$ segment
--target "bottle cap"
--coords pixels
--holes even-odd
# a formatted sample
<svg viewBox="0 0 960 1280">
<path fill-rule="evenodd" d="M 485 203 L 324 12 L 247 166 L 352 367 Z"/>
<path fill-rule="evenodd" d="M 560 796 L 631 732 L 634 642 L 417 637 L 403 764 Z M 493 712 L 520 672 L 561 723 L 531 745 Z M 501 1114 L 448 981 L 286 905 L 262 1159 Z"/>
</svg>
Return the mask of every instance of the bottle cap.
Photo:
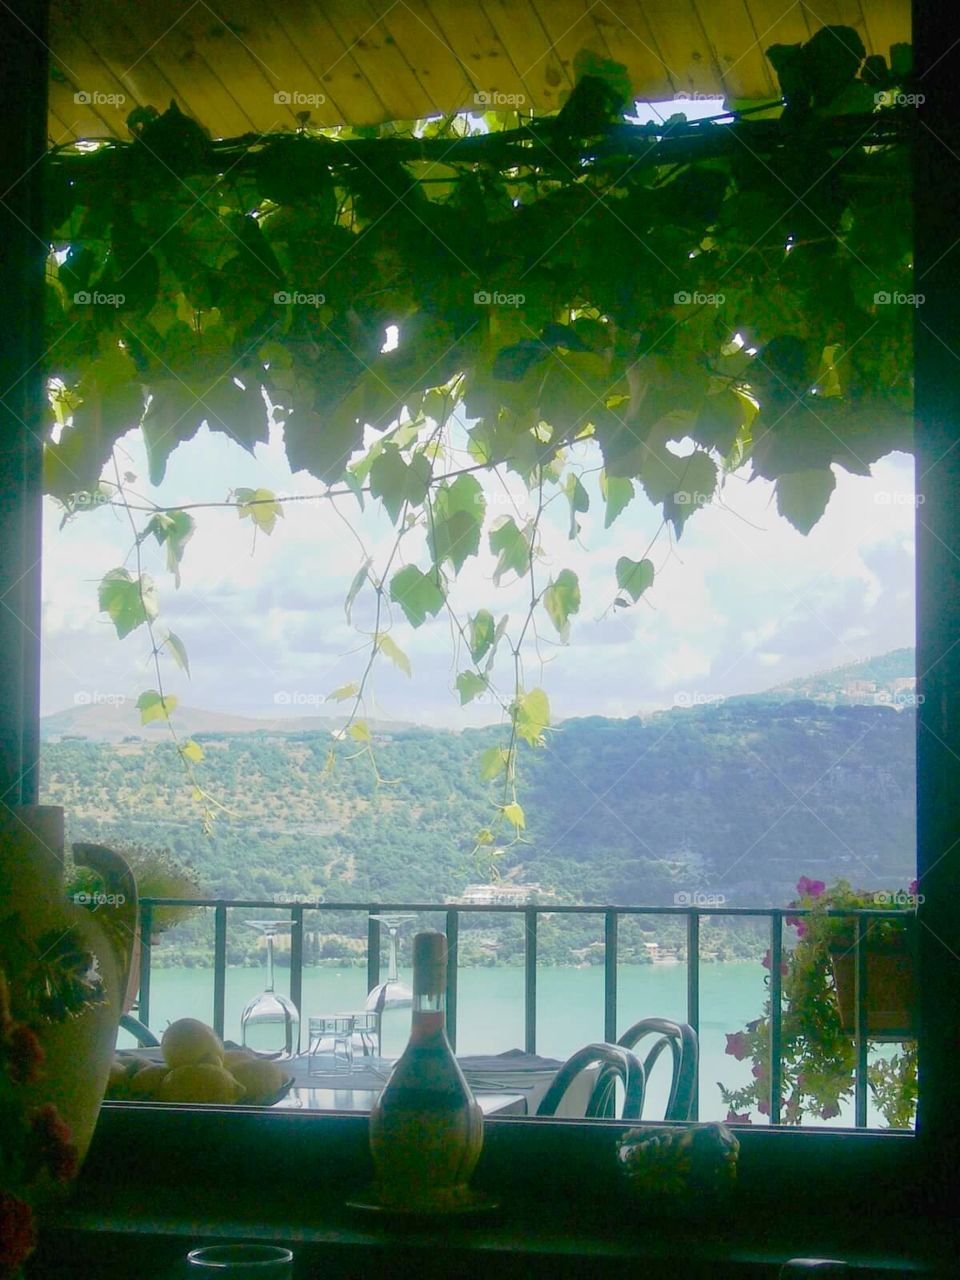
<svg viewBox="0 0 960 1280">
<path fill-rule="evenodd" d="M 447 968 L 447 941 L 445 935 L 439 932 L 425 931 L 414 936 L 413 944 L 414 994 L 441 994 L 446 990 Z"/>
</svg>

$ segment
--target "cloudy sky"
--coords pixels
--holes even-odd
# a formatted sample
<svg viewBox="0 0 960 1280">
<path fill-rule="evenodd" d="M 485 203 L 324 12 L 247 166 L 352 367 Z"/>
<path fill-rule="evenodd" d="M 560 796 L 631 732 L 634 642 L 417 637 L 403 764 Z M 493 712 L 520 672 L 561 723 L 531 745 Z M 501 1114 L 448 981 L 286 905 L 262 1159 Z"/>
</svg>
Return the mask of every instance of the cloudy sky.
<svg viewBox="0 0 960 1280">
<path fill-rule="evenodd" d="M 537 643 L 526 647 L 526 684 L 548 689 L 555 719 L 588 714 L 625 715 L 751 690 L 913 643 L 913 463 L 900 454 L 877 463 L 870 479 L 837 472 L 837 488 L 824 518 L 807 538 L 795 532 L 776 512 L 771 484 L 729 476 L 719 502 L 692 515 L 678 544 L 662 533 L 650 553 L 658 571 L 653 589 L 629 610 L 613 611 L 617 557 L 641 558 L 659 526 L 659 512 L 640 496 L 606 532 L 595 475 L 584 479 L 592 500 L 577 541 L 568 541 L 569 508 L 563 496 L 545 512 L 540 582 L 566 567 L 578 573 L 584 600 L 564 646 L 540 609 Z M 179 590 L 152 541 L 144 546 L 145 567 L 159 584 L 162 624 L 181 637 L 190 655 L 191 678 L 164 661 L 166 689 L 190 706 L 254 716 L 337 713 L 325 695 L 361 676 L 373 619 L 373 593 L 362 593 L 348 627 L 342 602 L 365 551 L 382 564 L 392 544 L 391 526 L 370 502 L 362 514 L 354 498 L 309 501 L 323 486 L 304 473 L 290 475 L 278 432 L 253 458 L 228 440 L 205 430 L 172 456 L 163 486 L 150 489 L 138 433 L 122 441 L 121 465 L 140 477 L 132 489 L 160 503 L 224 501 L 232 488 L 261 486 L 309 499 L 289 504 L 271 537 L 258 534 L 232 508 L 197 511 L 198 532 L 186 548 Z M 97 604 L 97 585 L 104 572 L 125 564 L 132 569 L 130 527 L 123 512 L 107 509 L 82 514 L 59 530 L 60 511 L 51 503 L 46 514 L 43 709 L 48 713 L 105 695 L 132 698 L 155 685 L 144 628 L 121 641 Z M 410 679 L 382 658 L 376 666 L 366 714 L 451 727 L 491 722 L 499 708 L 482 702 L 461 710 L 453 685 L 458 669 L 449 621 L 437 619 L 414 631 L 395 609 L 390 633 L 414 666 Z M 492 582 L 494 557 L 483 551 L 465 567 L 450 597 L 460 618 L 482 606 L 511 617 L 510 635 L 525 613 L 526 585 Z M 515 479 L 484 484 L 493 514 L 531 515 L 529 498 Z M 403 560 L 427 567 L 423 536 L 416 530 L 403 543 Z M 493 676 L 499 689 L 510 689 L 510 665 L 505 650 Z"/>
</svg>

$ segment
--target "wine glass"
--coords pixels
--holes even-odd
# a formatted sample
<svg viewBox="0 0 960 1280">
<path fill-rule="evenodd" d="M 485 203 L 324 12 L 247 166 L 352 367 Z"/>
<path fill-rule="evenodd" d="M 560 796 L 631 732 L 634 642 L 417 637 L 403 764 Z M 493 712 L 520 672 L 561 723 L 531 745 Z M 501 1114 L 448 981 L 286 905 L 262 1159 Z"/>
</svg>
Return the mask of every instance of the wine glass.
<svg viewBox="0 0 960 1280">
<path fill-rule="evenodd" d="M 365 1010 L 378 1014 L 378 1055 L 382 1055 L 382 1015 L 388 1009 L 412 1008 L 413 994 L 411 988 L 399 980 L 398 969 L 398 935 L 400 927 L 407 922 L 416 918 L 412 913 L 387 913 L 371 916 L 387 928 L 389 943 L 388 979 L 373 987 L 368 994 L 365 1003 Z"/>
<path fill-rule="evenodd" d="M 244 924 L 259 931 L 266 939 L 267 961 L 267 980 L 265 990 L 247 1003 L 241 1015 L 241 1040 L 243 1047 L 262 1056 L 279 1057 L 292 1057 L 299 1051 L 300 1012 L 289 998 L 274 990 L 274 938 L 278 931 L 290 925 L 282 921 L 248 920 Z"/>
</svg>

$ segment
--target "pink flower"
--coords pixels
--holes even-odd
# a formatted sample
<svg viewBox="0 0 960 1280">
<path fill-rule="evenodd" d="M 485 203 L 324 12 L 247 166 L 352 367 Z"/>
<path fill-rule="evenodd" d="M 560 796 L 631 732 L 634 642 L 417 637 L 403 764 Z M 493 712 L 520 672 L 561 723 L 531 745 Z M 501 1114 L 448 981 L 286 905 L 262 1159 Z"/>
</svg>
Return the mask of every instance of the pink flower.
<svg viewBox="0 0 960 1280">
<path fill-rule="evenodd" d="M 28 1204 L 11 1195 L 0 1193 L 0 1276 L 14 1275 L 36 1245 L 36 1237 L 32 1212 Z"/>
<path fill-rule="evenodd" d="M 801 897 L 818 897 L 824 893 L 826 886 L 823 881 L 809 879 L 807 876 L 801 876 L 797 883 L 797 890 Z"/>
<path fill-rule="evenodd" d="M 748 1124 L 752 1123 L 749 1113 L 736 1113 L 731 1110 L 727 1112 L 726 1123 L 737 1123 Z"/>
<path fill-rule="evenodd" d="M 914 879 L 908 886 L 908 894 L 915 897 L 918 893 L 918 889 L 919 883 L 918 879 Z"/>
<path fill-rule="evenodd" d="M 825 1120 L 834 1118 L 840 1114 L 840 1107 L 835 1103 L 827 1103 L 821 1108 L 820 1117 Z"/>
<path fill-rule="evenodd" d="M 734 1057 L 736 1060 L 741 1061 L 748 1057 L 750 1052 L 745 1033 L 741 1032 L 726 1035 L 726 1044 L 725 1053 Z"/>
<path fill-rule="evenodd" d="M 769 948 L 762 959 L 762 966 L 769 970 L 772 966 L 772 955 Z M 782 975 L 786 975 L 788 972 L 788 966 L 786 961 L 781 960 L 780 971 Z"/>
<path fill-rule="evenodd" d="M 34 1032 L 24 1023 L 15 1023 L 7 1039 L 6 1049 L 10 1079 L 17 1084 L 30 1084 L 38 1077 L 40 1067 L 44 1059 L 44 1052 Z"/>
<path fill-rule="evenodd" d="M 757 1063 L 752 1069 L 752 1075 L 757 1079 L 761 1079 L 765 1077 L 766 1073 L 766 1069 L 763 1064 Z"/>
<path fill-rule="evenodd" d="M 77 1172 L 78 1161 L 76 1148 L 73 1144 L 71 1130 L 63 1120 L 54 1104 L 46 1104 L 33 1115 L 31 1122 L 33 1134 L 38 1143 L 41 1159 L 55 1179 L 61 1182 L 69 1181 Z"/>
<path fill-rule="evenodd" d="M 794 916 L 785 917 L 785 922 L 788 926 L 796 929 L 798 939 L 802 939 L 806 934 L 807 930 L 807 926 L 803 918 Z"/>
<path fill-rule="evenodd" d="M 769 1115 L 770 1111 L 769 1103 L 764 1100 L 758 1103 L 757 1109 L 761 1115 Z"/>
</svg>

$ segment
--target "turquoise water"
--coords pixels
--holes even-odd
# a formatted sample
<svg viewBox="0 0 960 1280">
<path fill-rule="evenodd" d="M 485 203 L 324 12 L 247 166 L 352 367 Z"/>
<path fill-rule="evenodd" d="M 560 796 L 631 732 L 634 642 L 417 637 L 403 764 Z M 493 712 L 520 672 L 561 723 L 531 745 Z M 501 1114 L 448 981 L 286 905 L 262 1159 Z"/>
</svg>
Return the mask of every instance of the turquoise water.
<svg viewBox="0 0 960 1280">
<path fill-rule="evenodd" d="M 751 1063 L 738 1062 L 725 1054 L 726 1034 L 740 1029 L 763 1011 L 765 970 L 758 963 L 717 963 L 700 967 L 700 1119 L 723 1119 L 727 1112 L 719 1094 L 718 1081 L 732 1088 L 748 1083 Z M 524 1047 L 523 970 L 519 968 L 462 968 L 458 981 L 457 1052 L 463 1054 L 493 1054 Z M 537 992 L 537 1053 L 563 1060 L 583 1044 L 603 1039 L 604 968 L 539 968 Z M 686 1014 L 686 964 L 622 966 L 618 970 L 618 1029 L 622 1031 L 642 1017 L 659 1016 L 683 1021 Z M 149 1025 L 158 1033 L 174 1019 L 190 1016 L 213 1022 L 213 969 L 167 968 L 152 970 Z M 304 967 L 302 1017 L 362 1010 L 366 993 L 366 968 Z M 240 1042 L 240 1014 L 246 1002 L 264 989 L 265 969 L 235 968 L 226 973 L 225 1037 Z M 383 1027 L 383 1049 L 385 1056 L 399 1056 L 409 1033 L 410 1009 L 386 1012 Z M 668 1089 L 670 1054 L 663 1054 L 648 1085 L 645 1118 L 661 1116 Z M 278 991 L 289 991 L 289 970 L 278 969 Z M 848 1107 L 833 1124 L 853 1125 L 853 1109 Z M 883 1121 L 871 1106 L 867 1123 L 881 1127 Z M 401 979 L 410 984 L 411 972 L 400 968 Z M 122 1035 L 121 1048 L 133 1041 Z"/>
<path fill-rule="evenodd" d="M 731 963 L 702 966 L 700 982 L 701 1020 L 701 1118 L 714 1119 L 725 1116 L 716 1081 L 736 1087 L 749 1079 L 749 1066 L 724 1055 L 725 1034 L 739 1029 L 762 1011 L 765 971 L 759 964 Z M 462 1054 L 497 1053 L 524 1046 L 523 969 L 502 967 L 461 969 L 458 980 L 457 1051 Z M 537 1053 L 562 1059 L 587 1042 L 603 1039 L 603 968 L 543 968 L 538 971 L 537 1004 Z M 683 1020 L 686 1012 L 686 965 L 621 966 L 618 971 L 618 1024 L 620 1031 L 642 1017 L 659 1016 Z M 213 971 L 209 969 L 168 968 L 152 970 L 149 1025 L 157 1031 L 179 1017 L 192 1016 L 211 1023 L 213 1010 Z M 303 1017 L 362 1009 L 366 993 L 366 969 L 305 968 L 303 976 Z M 240 1012 L 248 1000 L 264 989 L 265 970 L 239 968 L 226 971 L 225 1037 L 240 1041 Z M 383 1032 L 384 1053 L 391 1057 L 401 1052 L 409 1032 L 410 1010 L 402 1009 L 385 1013 Z M 665 1095 L 669 1055 L 664 1055 L 650 1083 L 647 1114 L 656 1115 Z M 278 990 L 288 992 L 289 971 L 278 970 Z M 401 969 L 401 978 L 409 984 L 411 973 Z"/>
</svg>

